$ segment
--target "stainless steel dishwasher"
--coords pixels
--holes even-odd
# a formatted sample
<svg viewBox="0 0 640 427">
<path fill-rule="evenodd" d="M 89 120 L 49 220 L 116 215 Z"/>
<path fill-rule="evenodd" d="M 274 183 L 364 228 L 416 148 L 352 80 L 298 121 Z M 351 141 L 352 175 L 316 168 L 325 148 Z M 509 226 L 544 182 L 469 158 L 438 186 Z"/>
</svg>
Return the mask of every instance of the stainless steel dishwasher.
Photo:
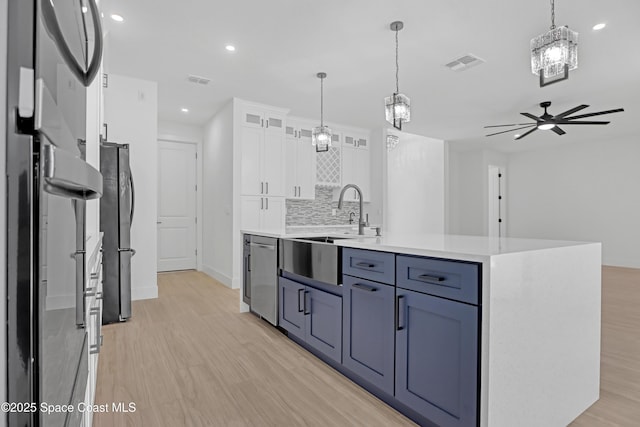
<svg viewBox="0 0 640 427">
<path fill-rule="evenodd" d="M 252 235 L 250 245 L 250 285 L 251 293 L 250 306 L 252 311 L 272 324 L 277 326 L 278 315 L 277 310 L 277 300 L 278 295 L 277 291 L 278 275 L 278 239 Z"/>
</svg>

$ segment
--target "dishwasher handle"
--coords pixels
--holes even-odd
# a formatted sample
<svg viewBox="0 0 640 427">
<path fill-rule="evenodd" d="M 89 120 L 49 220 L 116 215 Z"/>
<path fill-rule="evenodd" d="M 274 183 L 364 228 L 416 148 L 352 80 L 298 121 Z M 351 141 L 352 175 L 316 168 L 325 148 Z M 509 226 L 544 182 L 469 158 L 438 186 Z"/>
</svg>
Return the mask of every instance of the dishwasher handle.
<svg viewBox="0 0 640 427">
<path fill-rule="evenodd" d="M 251 242 L 250 245 L 251 247 L 265 249 L 271 250 L 275 250 L 276 248 L 276 246 L 275 245 L 271 245 L 258 243 Z"/>
</svg>

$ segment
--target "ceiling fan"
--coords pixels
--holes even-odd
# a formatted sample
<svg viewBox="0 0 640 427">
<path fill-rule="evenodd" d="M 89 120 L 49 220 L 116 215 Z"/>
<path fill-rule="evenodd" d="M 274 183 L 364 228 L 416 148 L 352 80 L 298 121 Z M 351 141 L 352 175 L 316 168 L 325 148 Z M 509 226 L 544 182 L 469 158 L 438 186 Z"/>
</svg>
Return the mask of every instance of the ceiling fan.
<svg viewBox="0 0 640 427">
<path fill-rule="evenodd" d="M 566 132 L 561 129 L 558 125 L 605 125 L 611 123 L 608 121 L 576 121 L 576 119 L 580 119 L 600 115 L 615 113 L 625 111 L 621 108 L 597 112 L 569 117 L 569 116 L 590 106 L 586 105 L 581 105 L 554 116 L 547 112 L 547 109 L 551 104 L 550 100 L 539 104 L 541 108 L 544 108 L 544 114 L 538 116 L 528 113 L 519 113 L 522 115 L 535 121 L 535 123 L 525 123 L 485 126 L 485 128 L 492 128 L 514 126 L 523 126 L 517 128 L 490 134 L 485 136 L 491 136 L 523 129 L 532 128 L 526 132 L 515 136 L 516 141 L 521 139 L 537 130 L 550 130 L 559 135 L 564 135 Z"/>
</svg>

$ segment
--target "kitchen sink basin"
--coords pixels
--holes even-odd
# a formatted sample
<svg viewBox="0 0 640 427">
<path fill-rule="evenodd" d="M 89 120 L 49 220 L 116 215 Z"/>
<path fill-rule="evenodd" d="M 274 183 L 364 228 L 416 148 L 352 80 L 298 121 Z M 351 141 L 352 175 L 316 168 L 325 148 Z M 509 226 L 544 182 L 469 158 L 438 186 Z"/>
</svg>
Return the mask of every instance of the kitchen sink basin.
<svg viewBox="0 0 640 427">
<path fill-rule="evenodd" d="M 307 237 L 296 239 L 297 240 L 301 240 L 317 242 L 328 243 L 334 243 L 335 240 L 346 239 L 356 237 L 358 237 L 354 235 L 353 237 L 349 237 L 321 236 Z"/>
</svg>

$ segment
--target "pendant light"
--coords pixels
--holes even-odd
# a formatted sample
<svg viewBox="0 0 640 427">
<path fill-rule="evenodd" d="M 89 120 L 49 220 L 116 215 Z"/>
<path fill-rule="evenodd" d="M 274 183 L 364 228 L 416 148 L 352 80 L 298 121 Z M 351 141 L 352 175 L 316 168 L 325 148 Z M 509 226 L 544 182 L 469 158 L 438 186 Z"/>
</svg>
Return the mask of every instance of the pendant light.
<svg viewBox="0 0 640 427">
<path fill-rule="evenodd" d="M 332 137 L 331 128 L 324 126 L 323 117 L 323 81 L 327 74 L 323 72 L 319 72 L 316 76 L 320 79 L 321 85 L 320 109 L 321 121 L 320 126 L 313 128 L 312 133 L 312 143 L 316 148 L 316 152 L 327 152 L 332 142 Z"/>
<path fill-rule="evenodd" d="M 399 84 L 398 39 L 398 32 L 402 29 L 404 25 L 402 21 L 395 21 L 390 24 L 390 29 L 395 32 L 396 74 L 396 89 L 392 96 L 385 98 L 385 112 L 386 120 L 394 126 L 397 130 L 402 130 L 402 124 L 410 121 L 410 100 L 406 95 L 399 93 Z"/>
<path fill-rule="evenodd" d="M 568 26 L 555 27 L 555 0 L 550 0 L 551 8 L 551 26 L 549 31 L 532 39 L 530 44 L 532 73 L 538 75 L 540 87 L 568 79 L 570 70 L 575 70 L 578 66 L 578 33 L 569 29 Z"/>
</svg>

